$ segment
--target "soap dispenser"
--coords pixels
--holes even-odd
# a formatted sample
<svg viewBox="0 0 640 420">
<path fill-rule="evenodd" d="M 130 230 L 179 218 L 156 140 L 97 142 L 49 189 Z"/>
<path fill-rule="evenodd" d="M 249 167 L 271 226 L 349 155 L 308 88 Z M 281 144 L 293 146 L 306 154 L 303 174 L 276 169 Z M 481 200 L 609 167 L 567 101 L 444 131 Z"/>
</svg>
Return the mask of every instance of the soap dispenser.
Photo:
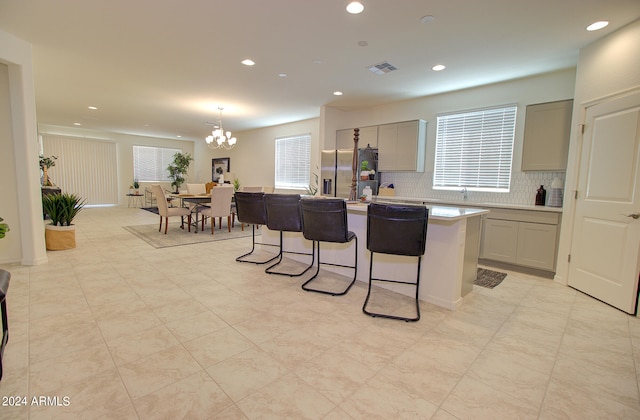
<svg viewBox="0 0 640 420">
<path fill-rule="evenodd" d="M 543 186 L 544 185 L 540 185 L 540 187 L 537 191 L 535 199 L 535 205 L 537 205 L 544 206 L 545 204 L 546 195 L 546 191 Z"/>
</svg>

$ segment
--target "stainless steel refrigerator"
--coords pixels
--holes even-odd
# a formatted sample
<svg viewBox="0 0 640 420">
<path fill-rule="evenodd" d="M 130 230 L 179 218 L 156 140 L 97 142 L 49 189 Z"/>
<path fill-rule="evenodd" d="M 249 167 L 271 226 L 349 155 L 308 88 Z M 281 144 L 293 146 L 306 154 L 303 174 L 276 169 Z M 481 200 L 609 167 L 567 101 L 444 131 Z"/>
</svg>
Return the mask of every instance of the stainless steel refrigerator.
<svg viewBox="0 0 640 420">
<path fill-rule="evenodd" d="M 339 149 L 337 150 L 323 150 L 321 158 L 321 194 L 324 196 L 333 196 L 343 198 L 349 198 L 351 190 L 353 174 L 352 168 L 353 160 L 353 149 Z M 359 157 L 356 168 L 356 177 L 357 181 L 356 199 L 362 195 L 362 189 L 367 185 L 371 187 L 374 195 L 377 195 L 379 174 L 377 172 L 377 149 L 368 148 L 359 150 Z M 364 181 L 360 181 L 360 165 L 363 160 L 368 160 L 370 168 L 376 170 L 375 179 Z"/>
</svg>

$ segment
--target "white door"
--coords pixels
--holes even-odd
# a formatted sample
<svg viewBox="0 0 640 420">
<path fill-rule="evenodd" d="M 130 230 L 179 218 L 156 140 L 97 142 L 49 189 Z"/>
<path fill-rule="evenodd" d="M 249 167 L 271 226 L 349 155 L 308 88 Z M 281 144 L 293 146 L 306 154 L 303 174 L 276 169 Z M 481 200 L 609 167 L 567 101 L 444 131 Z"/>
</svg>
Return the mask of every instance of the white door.
<svg viewBox="0 0 640 420">
<path fill-rule="evenodd" d="M 640 91 L 590 106 L 586 109 L 577 198 L 573 232 L 569 278 L 569 285 L 628 313 L 634 313 L 638 291 L 640 236 L 640 160 Z"/>
</svg>

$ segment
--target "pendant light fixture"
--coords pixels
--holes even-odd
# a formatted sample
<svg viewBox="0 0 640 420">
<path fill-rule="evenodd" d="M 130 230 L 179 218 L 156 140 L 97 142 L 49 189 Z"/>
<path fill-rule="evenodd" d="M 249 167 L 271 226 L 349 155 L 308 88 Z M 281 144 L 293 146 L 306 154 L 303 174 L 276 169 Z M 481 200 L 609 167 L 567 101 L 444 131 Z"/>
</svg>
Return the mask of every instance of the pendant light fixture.
<svg viewBox="0 0 640 420">
<path fill-rule="evenodd" d="M 222 112 L 224 108 L 219 107 L 219 118 L 217 123 L 212 124 L 214 127 L 212 134 L 206 137 L 205 141 L 208 147 L 212 149 L 232 149 L 236 145 L 237 139 L 233 137 L 231 131 L 224 131 L 222 123 Z"/>
</svg>

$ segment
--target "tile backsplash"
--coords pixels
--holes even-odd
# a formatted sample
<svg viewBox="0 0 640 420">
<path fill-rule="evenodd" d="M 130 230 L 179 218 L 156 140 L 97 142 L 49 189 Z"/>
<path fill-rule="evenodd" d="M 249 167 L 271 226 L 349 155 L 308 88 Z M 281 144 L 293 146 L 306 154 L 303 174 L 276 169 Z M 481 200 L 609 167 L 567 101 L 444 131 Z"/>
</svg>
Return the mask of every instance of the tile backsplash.
<svg viewBox="0 0 640 420">
<path fill-rule="evenodd" d="M 560 179 L 564 186 L 565 172 L 551 172 L 542 171 L 538 172 L 516 172 L 512 174 L 510 193 L 498 193 L 469 191 L 467 201 L 474 202 L 499 203 L 521 205 L 534 205 L 536 192 L 541 184 L 547 191 L 547 199 L 549 198 L 552 181 L 556 178 Z M 418 173 L 414 172 L 381 172 L 381 182 L 394 184 L 396 196 L 460 201 L 464 199 L 461 192 L 445 190 L 436 190 L 432 189 L 433 172 Z"/>
</svg>

